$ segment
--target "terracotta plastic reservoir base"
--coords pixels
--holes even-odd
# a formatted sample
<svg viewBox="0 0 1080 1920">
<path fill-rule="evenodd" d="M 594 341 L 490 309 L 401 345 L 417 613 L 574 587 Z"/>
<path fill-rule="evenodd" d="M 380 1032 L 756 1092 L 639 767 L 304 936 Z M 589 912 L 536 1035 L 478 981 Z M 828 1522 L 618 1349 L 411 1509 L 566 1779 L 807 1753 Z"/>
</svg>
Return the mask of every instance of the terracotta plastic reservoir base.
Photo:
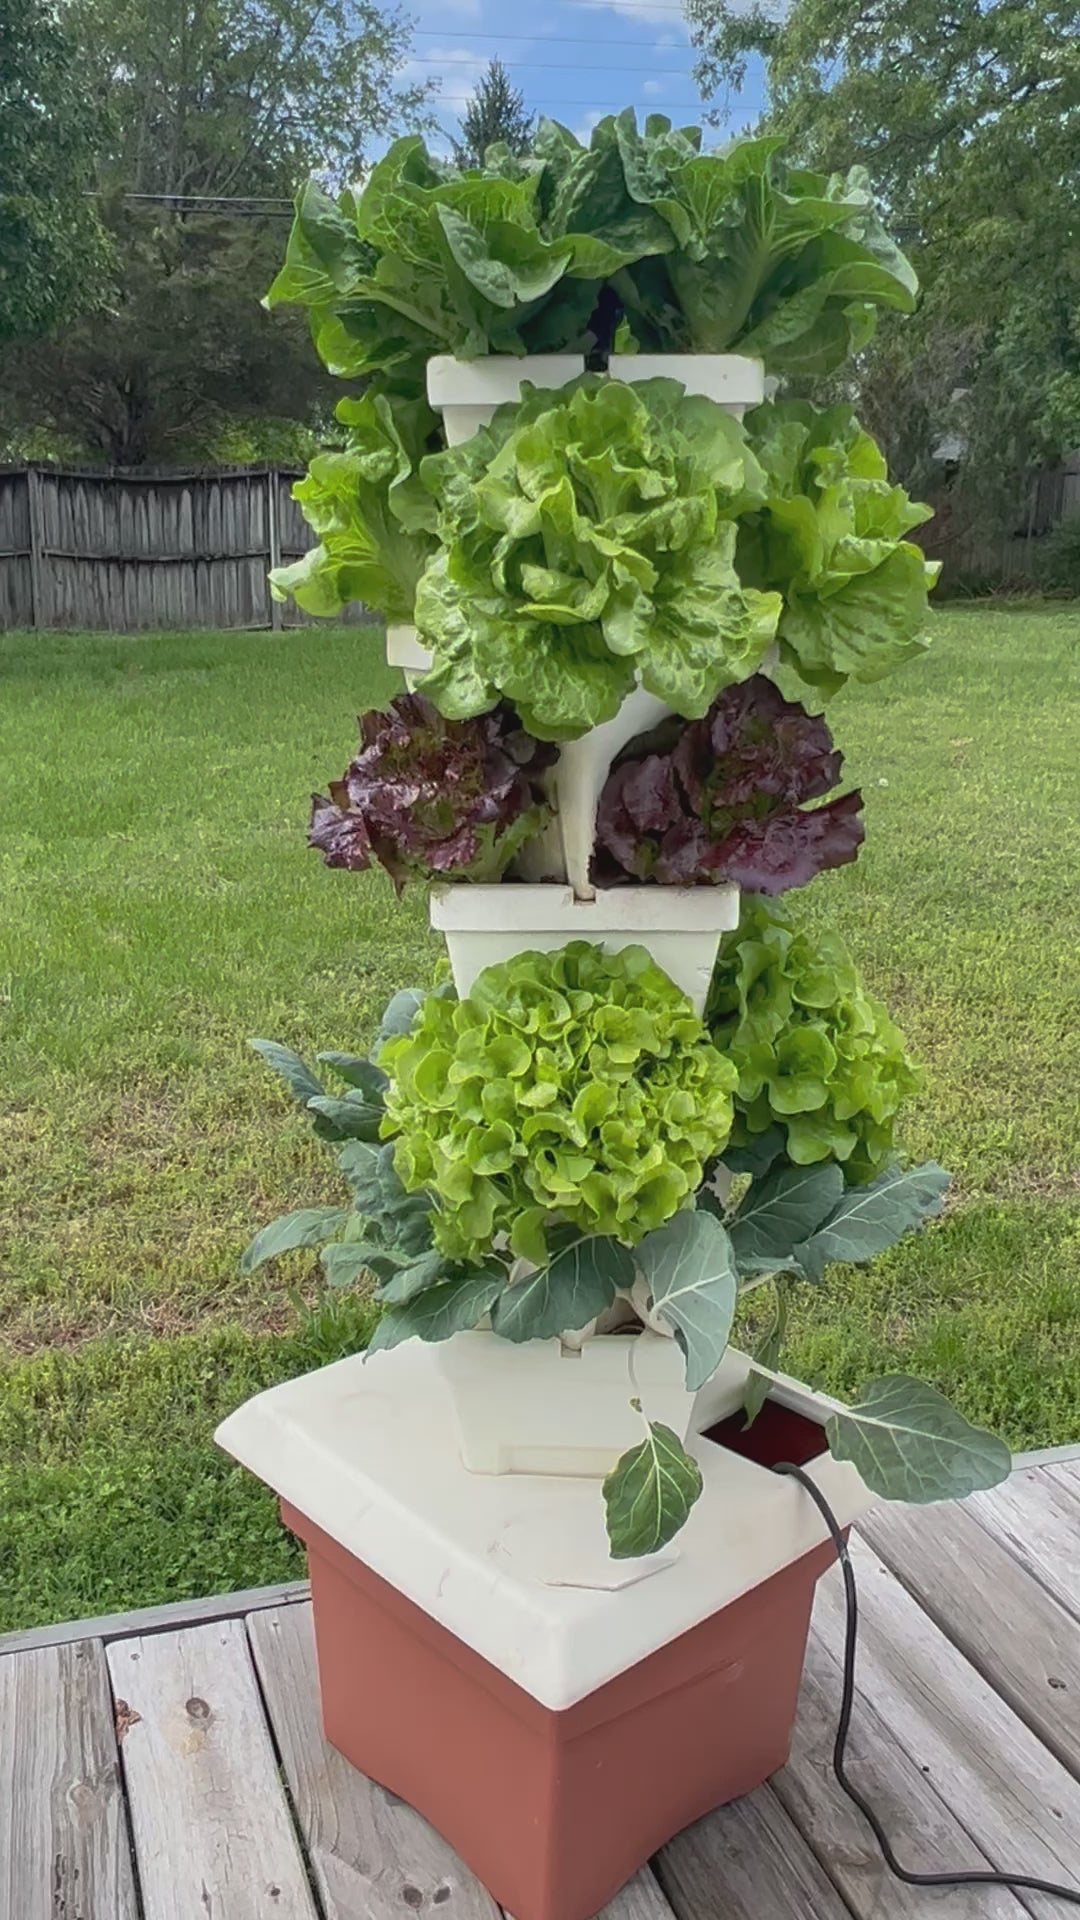
<svg viewBox="0 0 1080 1920">
<path fill-rule="evenodd" d="M 283 1517 L 309 1550 L 325 1735 L 357 1768 L 420 1810 L 515 1920 L 591 1920 L 663 1843 L 704 1813 L 754 1789 L 786 1762 L 790 1746 L 816 1580 L 835 1558 L 830 1544 L 816 1549 L 564 1711 L 546 1708 L 284 1502 Z"/>
</svg>

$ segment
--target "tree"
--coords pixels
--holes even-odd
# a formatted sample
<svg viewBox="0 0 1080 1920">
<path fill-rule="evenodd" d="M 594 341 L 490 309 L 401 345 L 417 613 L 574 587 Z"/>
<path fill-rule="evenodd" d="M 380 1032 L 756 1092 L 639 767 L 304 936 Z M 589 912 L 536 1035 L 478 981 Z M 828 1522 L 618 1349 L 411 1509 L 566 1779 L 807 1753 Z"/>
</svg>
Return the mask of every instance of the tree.
<svg viewBox="0 0 1080 1920">
<path fill-rule="evenodd" d="M 94 88 L 87 88 L 72 36 L 49 0 L 0 0 L 0 342 L 44 333 L 61 315 L 92 303 L 105 266 L 105 238 L 86 190 L 93 185 L 93 156 L 102 131 L 102 114 Z"/>
<path fill-rule="evenodd" d="M 88 90 L 112 77 L 113 133 L 99 151 L 97 173 L 101 213 L 112 242 L 113 274 L 105 302 L 94 315 L 60 326 L 51 338 L 5 358 L 3 408 L 10 438 L 45 423 L 61 442 L 114 465 L 213 459 L 240 434 L 257 447 L 261 433 L 277 445 L 290 422 L 312 424 L 328 413 L 335 396 L 298 315 L 265 313 L 259 302 L 281 262 L 291 194 L 311 170 L 348 178 L 361 169 L 370 144 L 423 117 L 426 90 L 396 85 L 412 31 L 403 16 L 363 0 L 70 0 L 67 18 L 80 43 L 80 68 Z"/>
<path fill-rule="evenodd" d="M 513 154 L 520 155 L 527 151 L 533 138 L 535 117 L 526 112 L 523 92 L 512 85 L 508 72 L 498 57 L 490 60 L 486 73 L 478 82 L 461 117 L 461 140 L 453 142 L 454 157 L 460 167 L 480 167 L 488 146 L 505 143 Z"/>
<path fill-rule="evenodd" d="M 933 443 L 951 423 L 968 449 L 963 488 L 970 513 L 1004 526 L 1017 515 L 1034 469 L 1080 442 L 1080 0 L 856 0 L 797 0 L 784 12 L 737 8 L 727 0 L 686 0 L 703 92 L 741 85 L 754 55 L 765 61 L 767 94 L 764 122 L 809 162 L 831 169 L 862 162 L 869 168 L 918 267 L 925 293 L 914 321 L 883 326 L 860 371 L 864 401 L 909 479 L 929 474 Z"/>
</svg>

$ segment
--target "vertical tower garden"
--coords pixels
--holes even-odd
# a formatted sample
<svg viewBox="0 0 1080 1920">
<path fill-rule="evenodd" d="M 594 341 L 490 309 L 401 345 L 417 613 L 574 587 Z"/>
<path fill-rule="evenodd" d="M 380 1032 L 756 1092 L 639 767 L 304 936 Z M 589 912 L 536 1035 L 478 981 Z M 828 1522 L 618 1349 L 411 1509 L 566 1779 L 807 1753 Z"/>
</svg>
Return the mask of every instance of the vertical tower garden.
<svg viewBox="0 0 1080 1920">
<path fill-rule="evenodd" d="M 523 160 L 494 147 L 481 171 L 454 172 L 412 138 L 398 141 L 356 194 L 305 188 L 271 303 L 303 303 L 323 362 L 365 390 L 339 404 L 340 447 L 317 457 L 296 490 L 319 543 L 273 584 L 320 616 L 360 599 L 386 617 L 388 657 L 406 679 L 387 711 L 363 714 L 356 758 L 312 803 L 310 844 L 345 874 L 381 865 L 394 888 L 425 884 L 450 963 L 441 986 L 394 996 L 371 1055 L 325 1054 L 328 1085 L 284 1046 L 257 1041 L 341 1163 L 342 1207 L 287 1214 L 252 1242 L 247 1267 L 296 1246 L 318 1246 L 329 1285 L 373 1287 L 383 1310 L 369 1353 L 252 1401 L 224 1426 L 222 1441 L 278 1489 L 311 1549 L 327 1729 L 356 1763 L 423 1806 L 520 1920 L 584 1920 L 675 1826 L 760 1780 L 786 1753 L 823 1530 L 796 1489 L 767 1471 L 782 1458 L 808 1460 L 845 1521 L 874 1497 L 932 1502 L 992 1484 L 1009 1470 L 1006 1448 L 970 1426 L 931 1385 L 893 1374 L 845 1407 L 779 1370 L 791 1297 L 827 1285 L 831 1263 L 867 1261 L 942 1209 L 948 1175 L 904 1162 L 894 1127 L 919 1078 L 902 1036 L 835 934 L 809 930 L 798 892 L 860 854 L 866 828 L 827 706 L 849 681 L 876 682 L 923 652 L 934 570 L 908 536 L 929 514 L 896 485 L 852 409 L 795 397 L 851 361 L 884 308 L 911 310 L 917 287 L 860 171 L 826 178 L 792 166 L 769 137 L 705 153 L 697 130 L 627 113 L 600 123 L 588 147 L 548 122 Z M 393 1668 L 371 1579 L 418 1616 L 434 1749 L 481 1728 L 485 1754 L 454 1795 L 393 1745 L 383 1708 L 365 1716 L 340 1663 L 365 1633 Z M 554 1715 L 563 1780 L 581 1758 L 579 1721 L 633 1675 L 643 1683 L 609 1755 L 620 1817 L 582 1779 L 573 1811 L 520 1728 Z M 578 1595 L 544 1620 L 560 1658 L 510 1654 L 538 1593 Z M 667 1788 L 638 1807 L 630 1764 L 657 1746 L 669 1755 Z M 506 1766 L 533 1783 L 540 1839 L 507 1809 Z M 733 1715 L 722 1765 L 696 1751 L 704 1709 Z M 483 1689 L 492 1675 L 521 1695 L 513 1739 Z M 714 1700 L 717 1646 L 743 1663 L 736 1693 Z M 473 1596 L 471 1613 L 432 1589 L 434 1535 L 445 1580 Z M 488 1675 L 447 1682 L 461 1645 Z M 756 1330 L 751 1355 L 730 1344 L 736 1317 Z M 475 1583 L 493 1553 L 507 1592 Z M 487 1835 L 493 1803 L 512 1845 Z"/>
</svg>

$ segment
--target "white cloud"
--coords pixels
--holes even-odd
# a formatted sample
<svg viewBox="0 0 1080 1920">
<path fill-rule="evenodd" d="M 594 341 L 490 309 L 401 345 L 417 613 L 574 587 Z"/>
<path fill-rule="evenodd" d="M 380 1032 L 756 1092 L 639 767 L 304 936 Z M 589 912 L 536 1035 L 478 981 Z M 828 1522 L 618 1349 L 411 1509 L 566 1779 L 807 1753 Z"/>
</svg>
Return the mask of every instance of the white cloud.
<svg viewBox="0 0 1080 1920">
<path fill-rule="evenodd" d="M 686 22 L 675 14 L 670 0 L 655 0 L 655 5 L 649 0 L 605 0 L 606 5 L 617 13 L 640 26 L 647 22 L 655 24 L 666 30 L 665 39 L 669 47 L 683 44 L 690 38 Z"/>
<path fill-rule="evenodd" d="M 590 142 L 593 130 L 605 116 L 601 110 L 590 110 L 578 126 L 572 129 L 576 137 L 582 144 L 587 146 Z"/>
<path fill-rule="evenodd" d="M 661 96 L 669 89 L 663 80 L 655 79 L 649 79 L 642 84 L 641 93 L 646 96 L 653 98 Z"/>
<path fill-rule="evenodd" d="M 421 61 L 416 58 L 410 59 L 401 71 L 405 81 L 425 81 L 436 78 L 439 82 L 438 92 L 432 100 L 436 107 L 444 100 L 448 109 L 455 114 L 487 70 L 488 55 L 471 48 L 448 45 L 432 48 Z"/>
</svg>

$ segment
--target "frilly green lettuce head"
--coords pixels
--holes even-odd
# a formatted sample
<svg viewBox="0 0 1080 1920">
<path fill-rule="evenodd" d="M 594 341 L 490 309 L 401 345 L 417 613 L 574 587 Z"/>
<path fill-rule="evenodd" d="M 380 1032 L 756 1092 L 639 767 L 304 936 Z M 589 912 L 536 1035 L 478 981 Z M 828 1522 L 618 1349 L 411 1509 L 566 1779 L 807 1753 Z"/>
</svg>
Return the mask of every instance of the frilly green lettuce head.
<svg viewBox="0 0 1080 1920">
<path fill-rule="evenodd" d="M 691 1200 L 701 1181 L 705 1163 L 721 1151 L 731 1130 L 737 1071 L 715 1046 L 685 997 L 640 945 L 612 954 L 583 941 L 551 953 L 524 951 L 482 973 L 465 999 L 428 998 L 411 1032 L 388 1041 L 378 1062 L 390 1077 L 382 1135 L 397 1140 L 395 1168 L 408 1191 L 430 1190 L 438 1208 L 434 1239 L 452 1260 L 482 1259 L 496 1242 L 539 1264 L 547 1257 L 547 1230 L 561 1223 L 634 1245 Z"/>
<path fill-rule="evenodd" d="M 735 565 L 736 515 L 764 502 L 764 476 L 739 424 L 717 404 L 665 378 L 631 384 L 587 374 L 556 393 L 525 387 L 520 404 L 500 408 L 490 426 L 461 446 L 425 459 L 420 476 L 437 501 L 440 550 L 425 569 L 416 594 L 416 623 L 435 653 L 423 690 L 448 717 L 465 718 L 490 708 L 501 695 L 513 700 L 528 730 L 543 740 L 571 739 L 613 716 L 637 680 L 684 718 L 701 718 L 720 689 L 752 674 L 772 640 L 782 604 L 778 592 L 743 588 Z"/>
<path fill-rule="evenodd" d="M 814 936 L 776 902 L 750 895 L 744 898 L 739 928 L 724 939 L 705 1015 L 716 1043 L 735 1064 L 739 1075 L 732 1145 L 744 1147 L 776 1122 L 784 1128 L 789 1159 L 801 1165 L 836 1159 L 851 1183 L 872 1180 L 891 1157 L 896 1116 L 903 1101 L 919 1090 L 922 1078 L 907 1052 L 905 1037 L 880 1003 L 869 996 L 841 938 L 831 929 Z"/>
</svg>

